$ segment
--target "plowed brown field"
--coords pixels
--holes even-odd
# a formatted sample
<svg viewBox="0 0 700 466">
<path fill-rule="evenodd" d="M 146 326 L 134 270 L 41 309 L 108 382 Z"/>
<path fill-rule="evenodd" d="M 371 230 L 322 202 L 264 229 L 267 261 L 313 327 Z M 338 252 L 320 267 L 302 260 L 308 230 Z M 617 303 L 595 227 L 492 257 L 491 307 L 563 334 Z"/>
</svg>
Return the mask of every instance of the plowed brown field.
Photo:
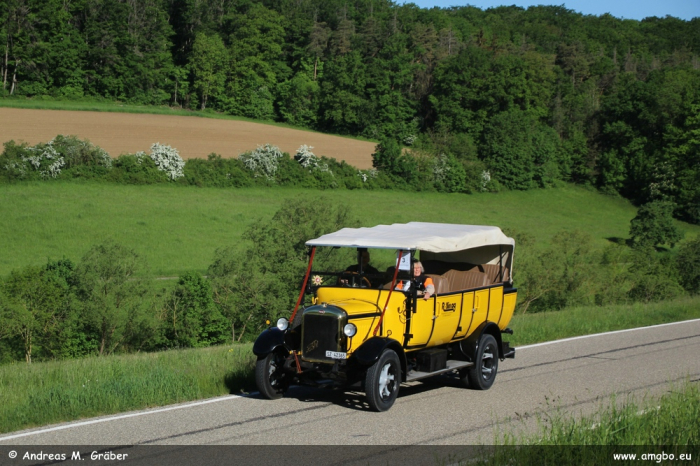
<svg viewBox="0 0 700 466">
<path fill-rule="evenodd" d="M 123 153 L 146 152 L 155 141 L 177 148 L 183 158 L 206 158 L 208 154 L 214 152 L 224 157 L 236 157 L 241 153 L 267 143 L 279 146 L 282 151 L 293 154 L 300 145 L 305 144 L 314 147 L 313 151 L 316 155 L 337 158 L 361 169 L 371 168 L 371 155 L 374 151 L 375 143 L 251 122 L 182 116 L 118 113 L 0 108 L 0 144 L 11 140 L 22 141 L 32 144 L 47 142 L 59 134 L 76 136 L 82 139 L 87 139 L 106 150 L 113 158 Z"/>
</svg>

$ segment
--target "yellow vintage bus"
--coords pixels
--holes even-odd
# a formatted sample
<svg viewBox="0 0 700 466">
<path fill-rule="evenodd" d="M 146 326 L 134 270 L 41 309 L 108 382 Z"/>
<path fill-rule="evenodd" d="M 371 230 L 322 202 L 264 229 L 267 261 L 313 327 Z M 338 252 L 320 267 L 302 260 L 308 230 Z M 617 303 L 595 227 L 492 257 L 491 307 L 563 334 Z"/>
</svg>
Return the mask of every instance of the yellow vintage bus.
<svg viewBox="0 0 700 466">
<path fill-rule="evenodd" d="M 389 410 L 396 399 L 401 383 L 455 371 L 465 386 L 480 390 L 488 389 L 495 381 L 499 360 L 514 357 L 515 350 L 502 340 L 502 333 L 513 334 L 508 326 L 514 311 L 517 293 L 512 281 L 514 242 L 497 227 L 412 222 L 405 224 L 380 225 L 370 228 L 347 228 L 307 241 L 310 259 L 297 304 L 289 319 L 280 317 L 276 325 L 262 332 L 252 348 L 258 359 L 256 365 L 256 382 L 261 395 L 270 399 L 280 398 L 291 384 L 325 385 L 331 384 L 348 386 L 359 382 L 364 384 L 369 407 L 377 411 Z M 324 271 L 313 268 L 316 249 L 321 248 L 351 248 L 357 252 L 357 266 L 339 271 Z M 382 272 L 372 269 L 363 258 L 372 248 L 396 251 L 395 265 Z M 300 306 L 306 295 L 309 302 L 304 308 Z"/>
</svg>

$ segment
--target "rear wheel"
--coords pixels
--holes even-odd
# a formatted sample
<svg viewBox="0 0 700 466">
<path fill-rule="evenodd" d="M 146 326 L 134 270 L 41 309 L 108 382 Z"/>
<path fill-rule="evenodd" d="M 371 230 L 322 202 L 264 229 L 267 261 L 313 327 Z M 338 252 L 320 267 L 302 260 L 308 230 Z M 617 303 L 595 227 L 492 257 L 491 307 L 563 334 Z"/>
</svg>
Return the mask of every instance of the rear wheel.
<svg viewBox="0 0 700 466">
<path fill-rule="evenodd" d="M 379 412 L 386 411 L 392 407 L 398 395 L 399 388 L 401 381 L 401 367 L 398 355 L 392 350 L 387 349 L 383 352 L 378 361 L 367 370 L 365 381 L 365 388 L 367 397 L 370 407 L 374 410 Z"/>
<path fill-rule="evenodd" d="M 256 363 L 255 376 L 258 389 L 262 396 L 268 399 L 278 399 L 282 397 L 288 386 L 287 376 L 283 370 L 285 359 L 279 352 L 272 352 L 265 356 L 259 356 Z"/>
<path fill-rule="evenodd" d="M 495 338 L 489 334 L 483 334 L 480 339 L 474 366 L 460 372 L 462 383 L 470 388 L 477 390 L 487 390 L 492 386 L 495 380 L 497 372 L 499 359 L 497 343 Z"/>
</svg>

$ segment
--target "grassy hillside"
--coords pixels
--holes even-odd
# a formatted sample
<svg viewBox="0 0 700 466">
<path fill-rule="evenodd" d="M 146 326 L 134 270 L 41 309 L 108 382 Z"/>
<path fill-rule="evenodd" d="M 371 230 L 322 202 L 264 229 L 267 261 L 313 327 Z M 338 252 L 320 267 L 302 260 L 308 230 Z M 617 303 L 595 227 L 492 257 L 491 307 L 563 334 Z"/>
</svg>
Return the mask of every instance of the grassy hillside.
<svg viewBox="0 0 700 466">
<path fill-rule="evenodd" d="M 78 260 L 93 245 L 109 237 L 133 248 L 146 259 L 150 267 L 149 275 L 173 276 L 187 270 L 205 271 L 217 248 L 240 245 L 242 232 L 256 219 L 269 219 L 285 198 L 304 195 L 312 199 L 322 197 L 350 206 L 365 226 L 387 223 L 417 221 L 493 225 L 529 233 L 543 244 L 555 233 L 563 229 L 579 229 L 592 235 L 597 245 L 603 246 L 612 238 L 627 238 L 630 220 L 637 210 L 625 200 L 573 186 L 545 190 L 517 191 L 471 195 L 382 191 L 318 191 L 278 188 L 225 189 L 187 188 L 172 186 L 126 186 L 101 183 L 54 183 L 0 185 L 0 276 L 16 268 L 63 257 Z M 688 238 L 698 235 L 700 227 L 680 223 Z"/>
</svg>

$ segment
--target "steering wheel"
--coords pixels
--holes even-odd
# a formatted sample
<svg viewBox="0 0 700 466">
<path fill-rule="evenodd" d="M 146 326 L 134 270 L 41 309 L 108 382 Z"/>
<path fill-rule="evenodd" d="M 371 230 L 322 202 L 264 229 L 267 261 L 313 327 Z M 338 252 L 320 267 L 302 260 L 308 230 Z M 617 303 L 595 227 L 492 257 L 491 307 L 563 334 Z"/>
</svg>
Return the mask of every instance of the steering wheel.
<svg viewBox="0 0 700 466">
<path fill-rule="evenodd" d="M 345 271 L 340 275 L 339 279 L 339 283 L 343 286 L 348 287 L 371 288 L 371 283 L 368 278 L 363 276 L 360 281 L 360 276 L 358 272 L 350 271 Z"/>
</svg>

